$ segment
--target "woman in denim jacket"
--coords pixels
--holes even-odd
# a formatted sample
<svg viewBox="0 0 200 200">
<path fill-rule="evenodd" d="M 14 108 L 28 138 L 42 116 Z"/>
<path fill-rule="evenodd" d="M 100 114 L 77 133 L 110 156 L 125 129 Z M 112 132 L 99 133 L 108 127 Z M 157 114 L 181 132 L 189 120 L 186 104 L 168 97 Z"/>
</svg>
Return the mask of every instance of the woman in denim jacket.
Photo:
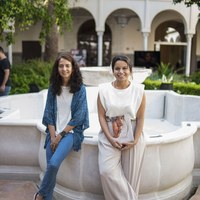
<svg viewBox="0 0 200 200">
<path fill-rule="evenodd" d="M 39 190 L 34 197 L 35 200 L 52 200 L 53 196 L 53 191 L 55 186 L 56 180 L 56 176 L 59 168 L 63 160 L 64 160 L 71 150 L 77 151 L 80 150 L 83 139 L 83 131 L 89 127 L 88 109 L 87 105 L 86 92 L 85 86 L 83 84 L 81 73 L 79 68 L 73 57 L 70 54 L 62 53 L 57 58 L 54 64 L 51 75 L 50 80 L 50 86 L 48 90 L 46 105 L 42 122 L 46 127 L 46 132 L 47 134 L 45 144 L 46 151 L 47 165 L 46 172 L 41 183 Z"/>
</svg>

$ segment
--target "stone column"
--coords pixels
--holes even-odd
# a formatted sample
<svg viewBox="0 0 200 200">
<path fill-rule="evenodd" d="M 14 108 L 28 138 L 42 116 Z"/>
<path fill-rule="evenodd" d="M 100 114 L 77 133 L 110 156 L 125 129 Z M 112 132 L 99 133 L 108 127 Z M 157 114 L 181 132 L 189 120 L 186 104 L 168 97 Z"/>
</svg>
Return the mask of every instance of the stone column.
<svg viewBox="0 0 200 200">
<path fill-rule="evenodd" d="M 101 31 L 97 31 L 98 39 L 98 66 L 102 66 L 103 56 L 103 33 L 105 32 Z"/>
<path fill-rule="evenodd" d="M 8 47 L 8 61 L 9 59 L 11 66 L 13 62 L 12 51 L 12 45 L 11 43 Z"/>
<path fill-rule="evenodd" d="M 155 49 L 156 51 L 160 51 L 160 44 L 161 43 L 157 42 L 155 44 Z"/>
<path fill-rule="evenodd" d="M 191 47 L 193 34 L 187 34 L 187 49 L 186 62 L 186 66 L 185 75 L 188 76 L 190 75 L 190 70 L 191 56 Z"/>
<path fill-rule="evenodd" d="M 144 37 L 143 44 L 144 46 L 143 47 L 144 51 L 147 51 L 148 49 L 148 40 L 149 32 L 143 32 L 143 39 Z"/>
</svg>

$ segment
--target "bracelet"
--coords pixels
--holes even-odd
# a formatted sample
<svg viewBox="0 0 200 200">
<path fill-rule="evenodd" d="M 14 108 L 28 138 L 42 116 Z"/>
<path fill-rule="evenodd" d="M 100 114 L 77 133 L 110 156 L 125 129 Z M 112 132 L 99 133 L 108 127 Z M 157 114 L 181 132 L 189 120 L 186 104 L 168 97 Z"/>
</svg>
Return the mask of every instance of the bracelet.
<svg viewBox="0 0 200 200">
<path fill-rule="evenodd" d="M 60 134 L 62 138 L 68 133 L 66 131 L 62 131 Z"/>
</svg>

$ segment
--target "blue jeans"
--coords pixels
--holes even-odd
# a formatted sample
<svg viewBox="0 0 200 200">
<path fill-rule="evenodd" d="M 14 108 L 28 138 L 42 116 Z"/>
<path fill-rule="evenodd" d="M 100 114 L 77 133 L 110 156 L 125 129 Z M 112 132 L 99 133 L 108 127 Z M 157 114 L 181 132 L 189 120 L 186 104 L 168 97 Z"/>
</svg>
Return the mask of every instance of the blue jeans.
<svg viewBox="0 0 200 200">
<path fill-rule="evenodd" d="M 62 138 L 57 147 L 55 152 L 53 153 L 51 148 L 50 145 L 51 141 L 49 140 L 46 147 L 46 148 L 47 168 L 41 184 L 38 193 L 43 196 L 44 200 L 52 200 L 53 196 L 53 192 L 56 182 L 56 178 L 58 170 L 62 162 L 66 157 L 72 149 L 73 145 L 73 133 L 70 133 L 68 134 Z"/>
<path fill-rule="evenodd" d="M 5 91 L 4 92 L 0 92 L 0 96 L 5 96 L 9 95 L 11 88 L 11 86 L 5 86 Z"/>
</svg>

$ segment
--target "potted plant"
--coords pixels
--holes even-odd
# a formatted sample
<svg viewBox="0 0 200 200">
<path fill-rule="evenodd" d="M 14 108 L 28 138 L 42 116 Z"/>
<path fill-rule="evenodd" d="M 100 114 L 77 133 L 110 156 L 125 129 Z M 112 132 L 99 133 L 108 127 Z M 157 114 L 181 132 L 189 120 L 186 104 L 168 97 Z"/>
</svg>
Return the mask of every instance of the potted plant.
<svg viewBox="0 0 200 200">
<path fill-rule="evenodd" d="M 160 78 L 162 82 L 160 86 L 160 89 L 165 90 L 173 90 L 173 83 L 174 73 L 175 75 L 174 69 L 171 65 L 170 63 L 165 63 L 161 62 L 158 66 L 157 70 L 159 78 Z"/>
</svg>

